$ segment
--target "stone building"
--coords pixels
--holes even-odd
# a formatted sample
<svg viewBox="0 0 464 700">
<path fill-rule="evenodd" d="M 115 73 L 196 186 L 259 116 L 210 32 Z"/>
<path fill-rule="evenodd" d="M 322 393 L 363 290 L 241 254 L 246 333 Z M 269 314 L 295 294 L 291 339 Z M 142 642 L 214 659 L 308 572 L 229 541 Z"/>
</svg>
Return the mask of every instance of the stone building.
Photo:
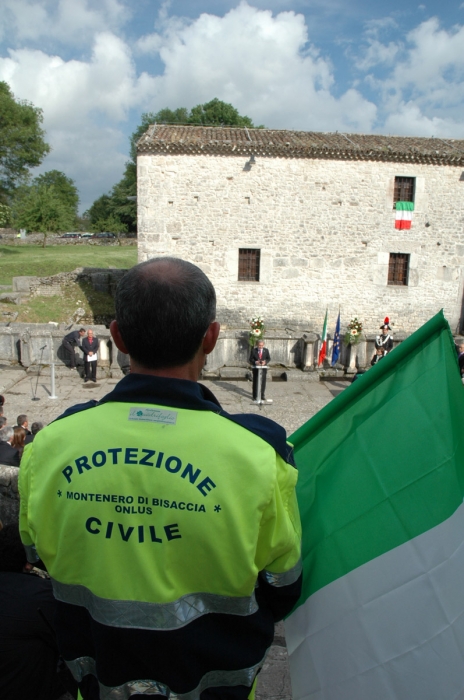
<svg viewBox="0 0 464 700">
<path fill-rule="evenodd" d="M 219 318 L 226 328 L 245 328 L 251 315 L 264 315 L 269 328 L 321 330 L 326 306 L 329 310 L 329 328 L 333 327 L 340 306 L 343 327 L 353 315 L 362 318 L 366 332 L 374 332 L 387 314 L 393 322 L 395 331 L 412 332 L 443 307 L 454 332 L 462 323 L 464 248 L 464 141 L 351 134 L 153 125 L 138 142 L 138 234 L 140 262 L 156 255 L 173 255 L 195 262 L 210 276 L 218 292 Z M 413 207 L 411 229 L 395 228 L 396 201 L 412 202 Z"/>
</svg>

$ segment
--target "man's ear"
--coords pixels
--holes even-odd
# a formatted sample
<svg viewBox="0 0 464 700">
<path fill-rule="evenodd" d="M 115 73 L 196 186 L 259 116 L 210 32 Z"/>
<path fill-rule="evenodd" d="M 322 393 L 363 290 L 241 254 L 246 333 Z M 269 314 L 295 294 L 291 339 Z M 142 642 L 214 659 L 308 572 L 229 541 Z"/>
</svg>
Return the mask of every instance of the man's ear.
<svg viewBox="0 0 464 700">
<path fill-rule="evenodd" d="M 118 325 L 116 320 L 113 320 L 110 324 L 110 332 L 116 346 L 121 352 L 125 354 L 129 354 L 121 335 L 119 329 Z"/>
<path fill-rule="evenodd" d="M 215 321 L 210 324 L 206 333 L 203 339 L 202 348 L 203 348 L 203 352 L 207 355 L 211 353 L 216 345 L 216 344 L 220 330 L 220 322 Z"/>
</svg>

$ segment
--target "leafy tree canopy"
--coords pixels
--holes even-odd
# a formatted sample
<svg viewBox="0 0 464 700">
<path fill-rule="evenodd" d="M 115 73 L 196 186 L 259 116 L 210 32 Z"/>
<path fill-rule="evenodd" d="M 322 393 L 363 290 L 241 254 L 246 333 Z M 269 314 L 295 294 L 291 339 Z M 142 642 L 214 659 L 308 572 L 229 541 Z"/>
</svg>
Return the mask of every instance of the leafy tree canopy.
<svg viewBox="0 0 464 700">
<path fill-rule="evenodd" d="M 33 183 L 39 185 L 53 185 L 55 191 L 63 202 L 77 213 L 77 209 L 79 202 L 79 198 L 78 191 L 73 180 L 65 175 L 62 171 L 52 170 L 44 173 L 34 178 Z"/>
<path fill-rule="evenodd" d="M 28 102 L 15 99 L 7 83 L 0 81 L 0 197 L 5 201 L 8 195 L 12 194 L 17 186 L 21 184 L 28 175 L 28 169 L 39 165 L 50 149 L 49 145 L 44 141 L 45 133 L 41 126 L 43 120 L 42 111 Z"/>
<path fill-rule="evenodd" d="M 48 233 L 72 230 L 76 222 L 78 197 L 73 181 L 62 173 L 55 170 L 36 177 L 30 185 L 22 185 L 16 190 L 12 206 L 12 217 L 16 228 L 24 228 L 29 231 Z"/>
</svg>

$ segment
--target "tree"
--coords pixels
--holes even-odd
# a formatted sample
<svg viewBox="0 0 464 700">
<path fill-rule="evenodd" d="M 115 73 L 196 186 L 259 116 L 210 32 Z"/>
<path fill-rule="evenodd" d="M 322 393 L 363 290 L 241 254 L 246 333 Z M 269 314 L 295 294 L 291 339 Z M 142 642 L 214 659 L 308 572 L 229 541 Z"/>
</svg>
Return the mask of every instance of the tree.
<svg viewBox="0 0 464 700">
<path fill-rule="evenodd" d="M 0 203 L 0 227 L 6 227 L 10 224 L 11 218 L 11 209 L 8 205 Z"/>
<path fill-rule="evenodd" d="M 43 233 L 44 237 L 43 245 L 45 245 L 47 233 L 54 233 L 73 229 L 76 217 L 75 209 L 64 201 L 54 185 L 34 182 L 30 185 L 24 185 L 18 188 L 13 204 L 13 220 L 16 227 Z"/>
<path fill-rule="evenodd" d="M 0 81 L 0 197 L 4 202 L 26 178 L 30 168 L 38 166 L 50 149 L 49 145 L 44 140 L 45 133 L 41 126 L 43 119 L 41 110 L 28 102 L 15 99 L 7 83 Z"/>
<path fill-rule="evenodd" d="M 193 107 L 188 118 L 188 124 L 218 125 L 254 128 L 254 124 L 250 118 L 246 116 L 241 116 L 235 108 L 230 104 L 223 102 L 216 98 L 207 103 Z"/>
<path fill-rule="evenodd" d="M 79 198 L 78 191 L 73 180 L 65 175 L 62 171 L 52 170 L 37 176 L 33 182 L 38 185 L 53 186 L 55 192 L 66 205 L 72 208 L 77 217 L 77 209 L 79 202 Z"/>
</svg>

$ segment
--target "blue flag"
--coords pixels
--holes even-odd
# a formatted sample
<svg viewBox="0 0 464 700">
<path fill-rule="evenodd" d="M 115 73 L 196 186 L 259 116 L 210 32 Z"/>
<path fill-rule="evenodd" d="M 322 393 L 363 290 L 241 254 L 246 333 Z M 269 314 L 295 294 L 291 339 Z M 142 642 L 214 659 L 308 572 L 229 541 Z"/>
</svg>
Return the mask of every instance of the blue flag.
<svg viewBox="0 0 464 700">
<path fill-rule="evenodd" d="M 338 361 L 340 354 L 340 312 L 339 310 L 334 336 L 332 353 L 331 366 L 334 366 Z"/>
</svg>

